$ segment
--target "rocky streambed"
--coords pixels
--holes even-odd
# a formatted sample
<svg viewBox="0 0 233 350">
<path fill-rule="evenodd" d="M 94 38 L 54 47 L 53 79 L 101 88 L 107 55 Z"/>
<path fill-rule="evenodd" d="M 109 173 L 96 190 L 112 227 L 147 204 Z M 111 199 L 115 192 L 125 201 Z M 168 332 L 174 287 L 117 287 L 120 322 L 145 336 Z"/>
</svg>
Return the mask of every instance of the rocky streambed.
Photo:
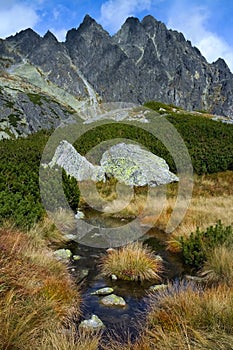
<svg viewBox="0 0 233 350">
<path fill-rule="evenodd" d="M 84 327 L 95 329 L 102 329 L 106 332 L 113 332 L 113 334 L 121 337 L 130 335 L 133 337 L 137 336 L 138 330 L 138 324 L 142 323 L 147 313 L 149 293 L 154 290 L 164 289 L 169 281 L 178 282 L 186 272 L 179 257 L 167 251 L 165 245 L 166 234 L 153 228 L 148 231 L 148 233 L 140 239 L 151 247 L 156 254 L 162 256 L 164 269 L 161 281 L 157 282 L 144 282 L 144 283 L 118 280 L 114 274 L 111 278 L 107 278 L 101 275 L 99 266 L 101 257 L 106 253 L 106 249 L 92 247 L 80 244 L 71 239 L 66 248 L 72 253 L 63 252 L 70 260 L 70 271 L 80 288 L 82 297 L 82 306 L 81 304 L 82 317 L 79 321 L 78 327 Z M 116 219 L 114 219 L 114 226 L 116 223 Z"/>
</svg>

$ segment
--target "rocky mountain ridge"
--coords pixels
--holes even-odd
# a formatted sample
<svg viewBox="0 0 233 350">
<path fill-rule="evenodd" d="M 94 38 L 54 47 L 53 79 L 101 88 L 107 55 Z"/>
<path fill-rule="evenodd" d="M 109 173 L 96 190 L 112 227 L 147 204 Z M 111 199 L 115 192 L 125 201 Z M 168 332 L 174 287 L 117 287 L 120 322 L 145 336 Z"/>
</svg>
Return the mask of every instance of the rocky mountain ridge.
<svg viewBox="0 0 233 350">
<path fill-rule="evenodd" d="M 60 122 L 67 123 L 74 122 L 82 109 L 90 105 L 97 105 L 100 101 L 107 102 L 133 102 L 139 105 L 150 100 L 155 100 L 183 107 L 188 110 L 206 110 L 210 113 L 227 116 L 233 119 L 233 75 L 226 64 L 221 58 L 212 64 L 208 63 L 197 48 L 193 47 L 189 41 L 185 40 L 183 34 L 167 29 L 165 25 L 148 15 L 141 21 L 132 17 L 128 18 L 121 28 L 114 36 L 110 36 L 94 19 L 87 15 L 79 27 L 68 31 L 65 42 L 58 42 L 54 35 L 48 31 L 43 38 L 31 29 L 25 30 L 4 40 L 0 40 L 0 96 L 1 132 L 7 134 L 26 134 L 45 128 L 56 127 Z"/>
</svg>

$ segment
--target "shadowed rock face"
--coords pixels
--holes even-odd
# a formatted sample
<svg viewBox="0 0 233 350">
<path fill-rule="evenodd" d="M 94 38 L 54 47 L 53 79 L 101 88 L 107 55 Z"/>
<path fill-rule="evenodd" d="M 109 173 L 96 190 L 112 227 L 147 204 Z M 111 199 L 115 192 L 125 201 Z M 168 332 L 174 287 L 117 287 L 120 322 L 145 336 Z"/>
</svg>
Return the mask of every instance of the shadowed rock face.
<svg viewBox="0 0 233 350">
<path fill-rule="evenodd" d="M 71 144 L 66 141 L 62 141 L 56 150 L 53 158 L 49 165 L 51 167 L 58 165 L 62 167 L 70 175 L 74 177 L 79 181 L 89 180 L 98 181 L 105 181 L 107 176 L 109 178 L 114 177 L 121 183 L 131 186 L 143 186 L 147 185 L 151 187 L 170 183 L 175 181 L 179 181 L 178 177 L 169 171 L 169 168 L 165 160 L 141 148 L 140 146 L 136 145 L 121 143 L 113 146 L 103 154 L 100 162 L 101 166 L 94 166 L 84 157 L 79 154 Z"/>
<path fill-rule="evenodd" d="M 87 15 L 81 25 L 76 29 L 68 31 L 65 43 L 58 42 L 52 33 L 48 31 L 43 38 L 30 29 L 25 30 L 0 42 L 0 131 L 23 135 L 43 129 L 55 127 L 61 122 L 68 122 L 73 119 L 73 114 L 80 111 L 81 106 L 80 100 L 88 99 L 97 101 L 102 100 L 108 102 L 119 101 L 141 103 L 151 100 L 155 100 L 180 106 L 187 110 L 206 110 L 214 114 L 229 116 L 233 119 L 233 75 L 224 61 L 220 59 L 210 65 L 197 48 L 193 47 L 190 42 L 185 40 L 184 36 L 176 31 L 168 30 L 164 24 L 158 21 L 151 16 L 146 16 L 141 22 L 136 18 L 128 18 L 121 28 L 114 36 L 110 36 L 94 19 Z M 31 99 L 29 93 L 43 96 L 40 100 L 35 96 Z M 1 125 L 2 119 L 8 126 Z"/>
</svg>

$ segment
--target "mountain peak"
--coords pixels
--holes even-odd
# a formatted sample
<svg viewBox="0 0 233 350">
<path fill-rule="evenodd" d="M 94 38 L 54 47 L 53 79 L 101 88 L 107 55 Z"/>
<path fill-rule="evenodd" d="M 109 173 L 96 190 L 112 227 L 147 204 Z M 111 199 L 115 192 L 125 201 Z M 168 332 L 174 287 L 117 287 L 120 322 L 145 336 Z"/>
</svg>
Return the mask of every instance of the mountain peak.
<svg viewBox="0 0 233 350">
<path fill-rule="evenodd" d="M 30 28 L 26 28 L 28 29 L 23 30 L 18 33 L 7 38 L 6 40 L 13 40 L 11 39 L 21 40 L 22 38 L 29 39 L 33 38 L 38 39 L 40 39 L 41 38 L 39 34 L 38 34 Z"/>
<path fill-rule="evenodd" d="M 44 36 L 43 38 L 48 41 L 53 42 L 58 42 L 57 38 L 55 36 L 52 32 L 48 30 Z"/>
<path fill-rule="evenodd" d="M 132 25 L 139 24 L 140 22 L 138 18 L 131 16 L 132 17 L 128 17 L 125 22 L 126 23 Z"/>
<path fill-rule="evenodd" d="M 96 21 L 88 14 L 86 14 L 83 20 L 82 24 L 87 25 L 91 25 L 92 23 L 96 23 Z"/>
</svg>

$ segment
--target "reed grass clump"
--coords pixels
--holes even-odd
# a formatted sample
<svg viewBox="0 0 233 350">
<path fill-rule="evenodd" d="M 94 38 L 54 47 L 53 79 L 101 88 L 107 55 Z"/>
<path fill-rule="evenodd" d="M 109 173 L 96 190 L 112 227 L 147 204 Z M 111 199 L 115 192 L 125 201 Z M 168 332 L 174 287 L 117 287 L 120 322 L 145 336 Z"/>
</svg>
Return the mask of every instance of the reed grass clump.
<svg viewBox="0 0 233 350">
<path fill-rule="evenodd" d="M 135 242 L 115 250 L 111 250 L 108 254 L 103 257 L 100 265 L 103 274 L 107 276 L 116 275 L 118 279 L 135 281 L 156 280 L 160 280 L 160 274 L 162 271 L 162 259 L 154 254 L 149 247 L 144 245 L 140 242 Z"/>
<path fill-rule="evenodd" d="M 221 245 L 221 246 L 216 247 L 207 254 L 207 258 L 201 271 L 200 274 L 204 278 L 207 283 L 214 284 L 226 284 L 231 287 L 233 286 L 233 253 L 232 246 Z"/>
</svg>

